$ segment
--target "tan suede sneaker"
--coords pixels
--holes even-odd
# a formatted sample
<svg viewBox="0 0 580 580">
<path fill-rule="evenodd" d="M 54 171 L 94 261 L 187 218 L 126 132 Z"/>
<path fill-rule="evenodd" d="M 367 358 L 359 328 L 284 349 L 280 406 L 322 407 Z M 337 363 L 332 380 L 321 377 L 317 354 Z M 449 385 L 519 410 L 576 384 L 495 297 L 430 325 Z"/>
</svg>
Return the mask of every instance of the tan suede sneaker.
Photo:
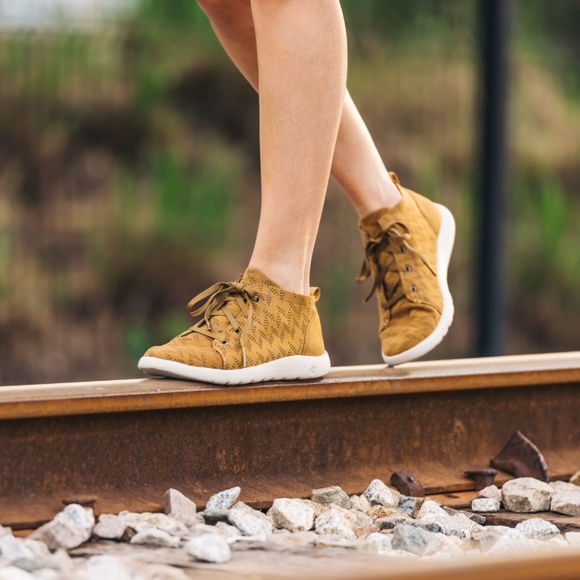
<svg viewBox="0 0 580 580">
<path fill-rule="evenodd" d="M 401 187 L 395 173 L 390 173 L 391 177 L 401 193 L 403 199 L 394 208 L 377 210 L 359 221 L 359 227 L 365 247 L 365 258 L 361 272 L 357 280 L 361 282 L 371 275 L 374 283 L 367 301 L 376 290 L 380 323 L 379 330 L 383 359 L 389 365 L 401 364 L 423 356 L 439 344 L 446 334 L 452 322 L 454 311 L 453 301 L 447 283 L 447 271 L 455 238 L 455 222 L 449 210 L 408 189 Z"/>
<path fill-rule="evenodd" d="M 324 348 L 320 322 L 315 304 L 319 296 L 319 288 L 313 288 L 308 296 L 285 291 L 257 270 L 249 269 L 233 283 L 217 283 L 190 301 L 187 308 L 192 317 L 202 317 L 196 324 L 166 344 L 149 348 L 137 365 L 147 375 L 157 377 L 171 377 L 220 384 L 241 384 L 272 380 L 313 379 L 323 376 L 330 368 L 330 360 Z"/>
</svg>

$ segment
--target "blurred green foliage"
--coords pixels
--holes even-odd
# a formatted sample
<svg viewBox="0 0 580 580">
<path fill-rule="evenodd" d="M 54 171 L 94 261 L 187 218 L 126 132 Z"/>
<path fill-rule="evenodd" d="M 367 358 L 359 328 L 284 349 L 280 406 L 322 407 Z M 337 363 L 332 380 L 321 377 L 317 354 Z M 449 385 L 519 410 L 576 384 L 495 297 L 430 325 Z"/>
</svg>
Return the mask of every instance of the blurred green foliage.
<svg viewBox="0 0 580 580">
<path fill-rule="evenodd" d="M 224 54 L 205 16 L 192 0 L 142 0 L 135 11 L 99 30 L 7 33 L 0 41 L 0 272 L 0 352 L 5 353 L 0 370 L 0 383 L 97 378 L 134 374 L 134 361 L 149 344 L 169 339 L 189 323 L 182 309 L 191 296 L 221 278 L 232 277 L 243 268 L 251 250 L 259 209 L 257 99 Z M 458 240 L 450 278 L 456 299 L 456 322 L 438 356 L 470 355 L 471 303 L 477 168 L 477 1 L 466 0 L 343 0 L 350 45 L 350 87 L 389 167 L 397 169 L 404 183 L 451 207 L 458 221 Z M 577 348 L 580 274 L 576 221 L 579 209 L 580 97 L 577 61 L 580 45 L 575 29 L 580 10 L 577 0 L 518 0 L 514 5 L 511 153 L 512 181 L 509 218 L 510 352 Z M 322 286 L 321 314 L 335 365 L 378 361 L 375 305 L 360 305 L 367 292 L 353 283 L 362 259 L 354 212 L 332 185 L 317 246 L 313 282 Z"/>
</svg>

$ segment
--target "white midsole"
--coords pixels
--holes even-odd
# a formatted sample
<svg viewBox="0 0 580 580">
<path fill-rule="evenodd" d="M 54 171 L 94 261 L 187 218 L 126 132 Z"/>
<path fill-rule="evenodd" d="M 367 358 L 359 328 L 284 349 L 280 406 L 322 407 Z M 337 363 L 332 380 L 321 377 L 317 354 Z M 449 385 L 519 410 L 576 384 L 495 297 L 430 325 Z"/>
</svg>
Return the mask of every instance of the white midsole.
<svg viewBox="0 0 580 580">
<path fill-rule="evenodd" d="M 184 379 L 225 385 L 236 384 L 244 384 L 265 381 L 308 379 L 318 378 L 326 374 L 330 369 L 331 363 L 326 351 L 322 356 L 308 356 L 298 355 L 281 358 L 258 365 L 237 369 L 228 370 L 198 367 L 155 357 L 143 356 L 138 363 L 138 368 L 148 375 L 154 377 L 163 377 Z"/>
<path fill-rule="evenodd" d="M 447 273 L 455 238 L 455 221 L 450 211 L 445 207 L 439 204 L 434 204 L 437 208 L 441 217 L 440 229 L 437 241 L 437 273 L 443 302 L 441 318 L 432 334 L 409 350 L 393 356 L 387 356 L 382 352 L 384 362 L 391 366 L 417 359 L 425 355 L 441 342 L 447 333 L 454 317 L 454 306 L 447 280 Z"/>
</svg>

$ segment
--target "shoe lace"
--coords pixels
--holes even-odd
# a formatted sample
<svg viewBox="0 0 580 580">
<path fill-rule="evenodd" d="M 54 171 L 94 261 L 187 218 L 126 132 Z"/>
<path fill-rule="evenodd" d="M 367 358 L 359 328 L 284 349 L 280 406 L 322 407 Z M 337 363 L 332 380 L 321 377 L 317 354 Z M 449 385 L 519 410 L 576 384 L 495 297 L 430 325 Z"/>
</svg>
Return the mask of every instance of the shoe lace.
<svg viewBox="0 0 580 580">
<path fill-rule="evenodd" d="M 219 340 L 226 345 L 223 332 L 212 330 L 212 318 L 219 316 L 224 316 L 235 332 L 240 335 L 240 342 L 242 353 L 242 366 L 246 368 L 246 352 L 245 343 L 251 324 L 255 305 L 259 302 L 260 298 L 257 291 L 246 285 L 238 282 L 219 282 L 191 299 L 187 306 L 187 310 L 192 317 L 203 317 L 197 323 L 182 334 L 182 336 L 194 332 L 210 338 Z M 238 307 L 239 311 L 237 317 L 232 310 L 233 303 Z M 240 319 L 245 319 L 245 324 L 240 324 Z"/>
<path fill-rule="evenodd" d="M 365 299 L 365 303 L 382 287 L 386 300 L 385 309 L 389 309 L 407 294 L 402 287 L 400 272 L 404 271 L 404 267 L 398 265 L 395 257 L 396 253 L 410 251 L 421 260 L 435 276 L 436 273 L 423 256 L 408 243 L 411 237 L 408 227 L 399 222 L 391 222 L 374 237 L 370 237 L 365 246 L 365 257 L 357 281 L 364 282 L 371 274 L 373 278 L 373 285 L 369 294 Z M 387 272 L 398 272 L 397 281 L 389 287 L 386 281 Z M 387 258 L 381 265 L 380 256 L 387 252 Z"/>
</svg>

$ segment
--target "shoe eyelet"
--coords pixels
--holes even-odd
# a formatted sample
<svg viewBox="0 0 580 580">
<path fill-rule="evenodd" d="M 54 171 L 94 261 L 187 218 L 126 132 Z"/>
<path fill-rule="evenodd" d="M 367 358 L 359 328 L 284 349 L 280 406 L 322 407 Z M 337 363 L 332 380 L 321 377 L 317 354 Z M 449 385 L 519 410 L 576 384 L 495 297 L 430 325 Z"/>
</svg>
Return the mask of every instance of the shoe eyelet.
<svg viewBox="0 0 580 580">
<path fill-rule="evenodd" d="M 260 303 L 261 299 L 261 297 L 260 296 L 256 296 L 253 301 L 256 304 Z"/>
<path fill-rule="evenodd" d="M 408 265 L 405 266 L 405 271 L 408 273 L 412 272 L 411 271 L 411 267 Z"/>
<path fill-rule="evenodd" d="M 405 253 L 406 251 L 406 247 L 404 246 L 400 246 L 400 251 L 401 253 Z"/>
<path fill-rule="evenodd" d="M 416 293 L 417 291 L 416 285 L 415 287 L 414 284 L 411 288 L 413 293 Z"/>
<path fill-rule="evenodd" d="M 230 342 L 226 339 L 222 340 L 224 341 L 221 341 L 222 346 L 223 345 L 226 345 Z"/>
<path fill-rule="evenodd" d="M 241 329 L 239 328 L 238 328 L 233 331 L 237 334 L 240 334 L 241 333 Z"/>
</svg>

